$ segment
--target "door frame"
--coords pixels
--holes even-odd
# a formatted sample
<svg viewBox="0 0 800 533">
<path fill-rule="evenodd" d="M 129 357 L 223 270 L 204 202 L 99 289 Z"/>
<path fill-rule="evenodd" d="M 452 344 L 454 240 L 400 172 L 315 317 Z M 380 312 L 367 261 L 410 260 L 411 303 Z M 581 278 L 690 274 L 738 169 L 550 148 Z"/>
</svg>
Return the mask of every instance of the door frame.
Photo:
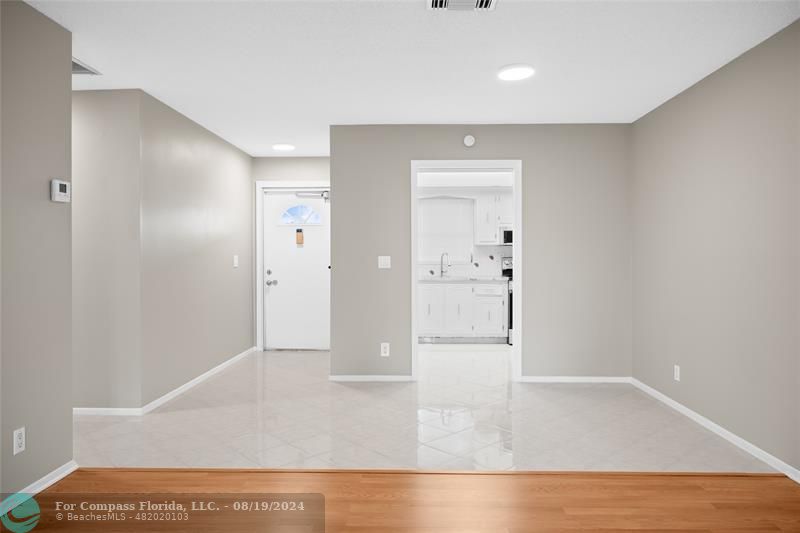
<svg viewBox="0 0 800 533">
<path fill-rule="evenodd" d="M 410 167 L 411 213 L 411 363 L 412 380 L 418 380 L 417 290 L 418 286 L 417 251 L 417 174 L 422 171 L 506 171 L 512 172 L 514 177 L 513 193 L 514 211 L 512 252 L 514 260 L 513 298 L 514 336 L 511 359 L 512 367 L 512 379 L 517 382 L 522 380 L 523 315 L 522 292 L 524 272 L 523 267 L 523 227 L 522 160 L 412 160 Z"/>
<path fill-rule="evenodd" d="M 265 286 L 265 276 L 263 258 L 265 247 L 264 239 L 263 218 L 264 214 L 263 197 L 266 192 L 294 192 L 313 191 L 322 189 L 330 191 L 330 183 L 326 181 L 290 181 L 256 180 L 255 185 L 255 206 L 254 221 L 255 257 L 254 263 L 256 296 L 254 306 L 256 346 L 260 352 L 265 350 L 264 298 Z"/>
</svg>

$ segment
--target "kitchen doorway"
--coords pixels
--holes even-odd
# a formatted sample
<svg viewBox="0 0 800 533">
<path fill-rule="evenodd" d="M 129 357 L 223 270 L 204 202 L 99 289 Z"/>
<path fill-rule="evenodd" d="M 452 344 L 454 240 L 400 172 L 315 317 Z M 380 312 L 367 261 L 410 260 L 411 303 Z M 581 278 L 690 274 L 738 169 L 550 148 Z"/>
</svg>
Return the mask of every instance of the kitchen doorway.
<svg viewBox="0 0 800 533">
<path fill-rule="evenodd" d="M 462 161 L 411 161 L 412 341 L 412 375 L 418 380 L 418 354 L 445 350 L 469 351 L 477 347 L 508 354 L 511 378 L 518 381 L 521 375 L 522 319 L 521 291 L 522 253 L 522 199 L 521 160 L 466 160 Z"/>
<path fill-rule="evenodd" d="M 329 185 L 319 183 L 288 183 L 258 182 L 256 190 L 257 295 L 256 308 L 257 342 L 261 350 L 330 350 L 330 212 Z"/>
</svg>

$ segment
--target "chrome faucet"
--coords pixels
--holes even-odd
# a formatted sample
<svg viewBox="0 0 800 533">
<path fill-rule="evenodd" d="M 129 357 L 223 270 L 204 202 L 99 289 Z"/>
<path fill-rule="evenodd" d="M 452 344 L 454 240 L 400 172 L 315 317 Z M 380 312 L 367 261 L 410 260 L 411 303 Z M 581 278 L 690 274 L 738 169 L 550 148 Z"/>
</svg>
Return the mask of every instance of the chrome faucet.
<svg viewBox="0 0 800 533">
<path fill-rule="evenodd" d="M 444 277 L 446 271 L 444 258 L 447 257 L 447 267 L 451 266 L 449 254 L 445 252 L 441 254 L 440 259 L 440 277 Z"/>
</svg>

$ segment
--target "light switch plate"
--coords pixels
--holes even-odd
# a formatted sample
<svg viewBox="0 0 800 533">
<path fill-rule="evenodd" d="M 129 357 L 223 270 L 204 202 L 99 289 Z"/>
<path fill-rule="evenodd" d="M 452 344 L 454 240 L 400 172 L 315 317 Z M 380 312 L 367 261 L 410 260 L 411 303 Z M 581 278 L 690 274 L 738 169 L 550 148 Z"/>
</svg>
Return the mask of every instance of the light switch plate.
<svg viewBox="0 0 800 533">
<path fill-rule="evenodd" d="M 233 258 L 233 266 L 234 268 L 238 268 L 239 266 L 239 257 L 238 255 L 234 255 Z"/>
<path fill-rule="evenodd" d="M 681 370 L 679 365 L 674 365 L 673 374 L 674 381 L 679 382 L 681 381 Z"/>
<path fill-rule="evenodd" d="M 378 268 L 381 269 L 390 269 L 391 267 L 391 256 L 378 256 Z"/>
</svg>

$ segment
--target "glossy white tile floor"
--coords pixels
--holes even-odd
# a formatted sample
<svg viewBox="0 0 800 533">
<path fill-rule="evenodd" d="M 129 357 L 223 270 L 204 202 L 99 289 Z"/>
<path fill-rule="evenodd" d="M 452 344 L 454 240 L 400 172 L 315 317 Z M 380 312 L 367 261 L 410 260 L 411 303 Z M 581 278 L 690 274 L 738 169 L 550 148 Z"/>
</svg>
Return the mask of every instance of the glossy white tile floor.
<svg viewBox="0 0 800 533">
<path fill-rule="evenodd" d="M 507 347 L 458 347 L 434 346 L 419 351 L 420 379 L 419 383 L 335 383 L 328 381 L 329 357 L 327 353 L 256 353 L 144 417 L 75 416 L 75 456 L 80 466 L 450 469 L 471 470 L 749 471 L 771 471 L 768 466 L 629 385 L 523 384 L 509 382 L 509 353 Z"/>
</svg>

